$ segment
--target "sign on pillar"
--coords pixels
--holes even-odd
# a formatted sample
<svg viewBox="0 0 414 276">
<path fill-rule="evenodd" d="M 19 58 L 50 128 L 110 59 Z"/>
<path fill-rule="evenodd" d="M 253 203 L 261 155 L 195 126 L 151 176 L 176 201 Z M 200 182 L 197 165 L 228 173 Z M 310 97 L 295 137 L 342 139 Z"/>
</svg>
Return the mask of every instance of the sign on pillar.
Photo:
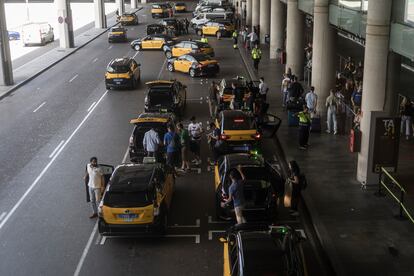
<svg viewBox="0 0 414 276">
<path fill-rule="evenodd" d="M 72 17 L 69 0 L 58 0 L 57 3 L 58 12 L 59 34 L 60 47 L 63 48 L 72 48 L 74 47 L 74 43 L 73 26 Z"/>
</svg>

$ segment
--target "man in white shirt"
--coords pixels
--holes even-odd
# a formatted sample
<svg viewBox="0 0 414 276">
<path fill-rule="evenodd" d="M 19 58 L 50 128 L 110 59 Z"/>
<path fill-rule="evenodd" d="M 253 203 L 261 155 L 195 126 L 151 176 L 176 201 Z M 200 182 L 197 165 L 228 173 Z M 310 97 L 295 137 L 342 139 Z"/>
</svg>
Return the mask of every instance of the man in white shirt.
<svg viewBox="0 0 414 276">
<path fill-rule="evenodd" d="M 288 91 L 291 81 L 291 80 L 285 72 L 283 75 L 282 85 L 281 83 L 282 99 L 282 107 L 285 108 L 287 104 L 289 91 Z"/>
<path fill-rule="evenodd" d="M 104 187 L 104 176 L 103 172 L 99 166 L 98 167 L 98 162 L 96 157 L 92 157 L 87 165 L 87 175 L 85 175 L 85 180 L 88 176 L 88 187 L 91 205 L 93 210 L 93 214 L 89 218 L 94 218 L 98 216 L 98 206 L 101 199 L 102 190 Z"/>
<path fill-rule="evenodd" d="M 190 120 L 191 122 L 188 127 L 188 131 L 190 136 L 190 151 L 195 155 L 195 159 L 192 162 L 196 164 L 196 165 L 200 165 L 201 164 L 200 151 L 200 146 L 201 138 L 203 131 L 201 123 L 197 123 L 195 118 L 193 115 Z"/>
<path fill-rule="evenodd" d="M 262 77 L 260 78 L 259 91 L 260 97 L 262 98 L 265 103 L 266 101 L 267 95 L 268 89 L 269 91 L 268 85 L 264 82 L 264 78 Z"/>
<path fill-rule="evenodd" d="M 316 113 L 317 103 L 317 96 L 315 92 L 314 93 L 315 88 L 313 86 L 309 89 L 311 90 L 306 94 L 305 98 L 306 104 L 309 110 L 310 115 L 311 114 L 315 114 Z"/>
<path fill-rule="evenodd" d="M 144 134 L 143 143 L 143 147 L 146 152 L 147 152 L 147 156 L 152 157 L 157 157 L 157 153 L 161 142 L 158 133 L 153 129 L 155 128 L 152 128 Z"/>
<path fill-rule="evenodd" d="M 258 36 L 254 30 L 247 36 L 249 38 L 250 42 L 250 48 L 254 48 L 254 46 L 258 41 Z"/>
</svg>

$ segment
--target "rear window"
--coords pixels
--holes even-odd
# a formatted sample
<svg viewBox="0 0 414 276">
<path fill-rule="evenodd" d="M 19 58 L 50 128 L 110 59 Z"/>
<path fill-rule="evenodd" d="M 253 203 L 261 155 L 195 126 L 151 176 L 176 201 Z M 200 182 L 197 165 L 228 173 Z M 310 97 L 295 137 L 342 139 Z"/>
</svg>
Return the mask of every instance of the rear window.
<svg viewBox="0 0 414 276">
<path fill-rule="evenodd" d="M 151 91 L 150 91 L 148 95 L 149 104 L 152 106 L 158 106 L 156 105 L 163 106 L 170 106 L 173 102 L 172 96 L 170 91 L 168 90 L 159 90 L 153 91 L 155 90 Z"/>
<path fill-rule="evenodd" d="M 167 131 L 167 128 L 165 123 L 158 123 L 153 122 L 149 123 L 139 123 L 136 127 L 134 131 L 134 134 L 135 146 L 140 149 L 144 148 L 142 143 L 145 133 L 151 129 L 152 127 L 158 134 L 160 139 L 163 139 L 164 136 Z"/>
<path fill-rule="evenodd" d="M 153 10 L 154 9 L 158 9 L 163 8 L 159 5 L 152 5 Z"/>
<path fill-rule="evenodd" d="M 255 129 L 255 126 L 253 121 L 250 117 L 244 116 L 240 116 L 234 115 L 236 116 L 230 116 L 226 117 L 223 123 L 223 129 L 226 130 L 248 130 Z"/>
<path fill-rule="evenodd" d="M 110 73 L 128 73 L 129 71 L 129 66 L 123 65 L 111 65 L 113 66 L 109 66 L 107 70 Z"/>
<path fill-rule="evenodd" d="M 148 205 L 152 204 L 153 196 L 149 192 L 145 191 L 110 191 L 105 193 L 103 202 L 106 206 L 115 208 L 138 207 L 148 206 Z"/>
</svg>

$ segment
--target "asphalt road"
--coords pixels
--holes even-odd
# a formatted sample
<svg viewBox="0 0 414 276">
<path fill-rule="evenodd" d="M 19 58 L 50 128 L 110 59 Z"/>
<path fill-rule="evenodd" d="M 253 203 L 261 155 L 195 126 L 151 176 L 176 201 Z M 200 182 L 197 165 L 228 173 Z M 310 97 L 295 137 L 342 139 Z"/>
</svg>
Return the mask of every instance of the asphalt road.
<svg viewBox="0 0 414 276">
<path fill-rule="evenodd" d="M 96 221 L 88 218 L 91 212 L 90 207 L 85 200 L 85 191 L 82 178 L 85 165 L 91 156 L 97 156 L 101 163 L 116 165 L 126 160 L 128 141 L 132 128 L 128 121 L 143 111 L 145 84 L 148 80 L 177 78 L 188 86 L 186 120 L 194 114 L 205 126 L 208 120 L 208 87 L 212 79 L 195 78 L 179 73 L 171 73 L 166 70 L 163 52 L 153 51 L 136 52 L 130 48 L 129 43 L 108 44 L 107 37 L 103 35 L 15 92 L 13 96 L 0 100 L 0 176 L 0 275 L 220 275 L 222 271 L 222 246 L 218 241 L 221 232 L 228 227 L 227 223 L 214 221 L 214 194 L 213 173 L 208 171 L 205 164 L 208 155 L 207 144 L 203 143 L 202 154 L 204 158 L 201 173 L 193 172 L 177 179 L 167 236 L 162 238 L 132 239 L 102 238 L 97 232 Z M 106 66 L 111 58 L 133 55 L 142 67 L 141 84 L 136 90 L 106 91 L 103 78 Z M 231 78 L 237 75 L 247 75 L 246 70 L 230 40 L 210 38 L 210 43 L 215 49 L 221 68 L 220 78 Z M 290 223 L 296 227 L 304 229 L 309 238 L 304 247 L 311 275 L 323 275 L 318 250 L 314 243 L 313 234 L 301 221 L 288 218 L 281 209 L 280 223 Z M 141 18 L 139 26 L 127 27 L 130 39 L 144 35 L 145 23 L 154 22 L 147 8 L 138 13 Z M 273 145 L 269 140 L 266 144 L 266 150 L 272 157 Z"/>
</svg>

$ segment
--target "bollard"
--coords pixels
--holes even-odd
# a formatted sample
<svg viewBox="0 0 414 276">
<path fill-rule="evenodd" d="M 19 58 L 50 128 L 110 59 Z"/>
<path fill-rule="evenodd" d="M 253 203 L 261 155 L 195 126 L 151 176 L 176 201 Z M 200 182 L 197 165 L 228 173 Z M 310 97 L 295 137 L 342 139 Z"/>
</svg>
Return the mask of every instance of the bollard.
<svg viewBox="0 0 414 276">
<path fill-rule="evenodd" d="M 404 196 L 404 192 L 405 191 L 401 190 L 400 197 L 399 210 L 399 214 L 395 216 L 397 218 L 395 219 L 402 220 L 407 220 L 406 216 L 403 215 L 403 210 Z"/>
<path fill-rule="evenodd" d="M 381 185 L 382 185 L 381 181 L 382 183 L 382 168 L 380 168 L 379 173 L 378 186 L 378 190 L 374 195 L 378 197 L 382 197 L 386 195 L 383 193 L 382 192 Z"/>
</svg>

